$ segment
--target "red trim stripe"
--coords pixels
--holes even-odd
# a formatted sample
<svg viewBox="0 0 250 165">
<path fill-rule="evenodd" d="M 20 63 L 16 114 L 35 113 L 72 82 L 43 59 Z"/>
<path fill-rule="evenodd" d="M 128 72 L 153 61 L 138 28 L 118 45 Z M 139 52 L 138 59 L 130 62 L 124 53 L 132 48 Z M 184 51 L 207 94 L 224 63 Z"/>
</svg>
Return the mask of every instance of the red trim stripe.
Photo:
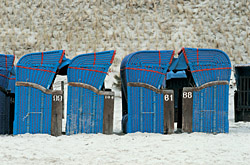
<svg viewBox="0 0 250 165">
<path fill-rule="evenodd" d="M 2 74 L 0 74 L 0 76 L 7 78 L 8 78 L 8 77 Z"/>
<path fill-rule="evenodd" d="M 96 59 L 96 52 L 94 52 L 94 61 L 93 65 L 95 65 Z"/>
<path fill-rule="evenodd" d="M 126 70 L 127 69 L 134 70 L 138 70 L 145 71 L 152 72 L 164 75 L 166 74 L 156 71 L 144 69 L 134 68 L 127 67 L 123 69 L 120 70 Z"/>
<path fill-rule="evenodd" d="M 182 48 L 183 53 L 185 58 L 186 63 L 188 64 L 188 60 L 185 50 L 185 48 Z"/>
<path fill-rule="evenodd" d="M 159 50 L 159 66 L 161 66 L 161 55 Z"/>
<path fill-rule="evenodd" d="M 43 64 L 43 57 L 44 55 L 42 51 L 42 54 L 41 65 Z"/>
<path fill-rule="evenodd" d="M 171 64 L 174 57 L 175 52 L 174 50 L 170 60 L 169 64 Z"/>
<path fill-rule="evenodd" d="M 108 73 L 106 72 L 101 71 L 97 70 L 90 69 L 82 68 L 73 67 L 69 67 L 69 68 L 83 70 L 91 71 L 103 73 L 108 75 Z"/>
<path fill-rule="evenodd" d="M 65 50 L 63 50 L 63 52 L 59 61 L 59 63 L 61 63 L 63 59 L 64 53 L 65 55 Z"/>
<path fill-rule="evenodd" d="M 10 78 L 2 74 L 0 74 L 0 76 L 10 79 L 17 79 L 15 78 Z"/>
<path fill-rule="evenodd" d="M 197 65 L 199 65 L 199 60 L 198 51 L 198 47 L 197 49 Z"/>
<path fill-rule="evenodd" d="M 112 64 L 116 54 L 116 50 L 115 49 L 112 57 L 112 58 L 110 62 Z"/>
<path fill-rule="evenodd" d="M 206 69 L 196 70 L 192 71 L 192 73 L 197 72 L 203 71 L 216 70 L 229 69 L 231 69 L 231 67 L 228 67 L 224 68 L 216 68 Z"/>
<path fill-rule="evenodd" d="M 40 69 L 33 68 L 29 67 L 17 66 L 15 66 L 21 68 L 34 70 L 43 71 L 47 72 L 56 73 L 56 72 L 48 70 Z"/>
</svg>

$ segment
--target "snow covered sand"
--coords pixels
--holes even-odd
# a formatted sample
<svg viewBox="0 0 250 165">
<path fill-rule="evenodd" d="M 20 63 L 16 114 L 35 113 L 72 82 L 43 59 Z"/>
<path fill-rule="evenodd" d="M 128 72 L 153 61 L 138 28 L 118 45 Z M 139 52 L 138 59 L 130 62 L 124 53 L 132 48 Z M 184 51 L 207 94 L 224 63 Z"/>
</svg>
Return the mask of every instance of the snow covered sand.
<svg viewBox="0 0 250 165">
<path fill-rule="evenodd" d="M 0 156 L 1 164 L 168 164 L 166 163 L 175 164 L 249 164 L 250 158 L 250 123 L 241 122 L 235 123 L 230 119 L 230 134 L 217 134 L 217 135 L 201 133 L 163 135 L 159 134 L 139 133 L 120 135 L 121 127 L 120 123 L 121 119 L 121 99 L 118 95 L 115 99 L 115 109 L 114 132 L 117 133 L 112 135 L 94 134 L 81 134 L 69 136 L 64 135 L 59 137 L 55 137 L 41 134 L 33 135 L 28 134 L 15 136 L 0 136 Z M 234 89 L 230 89 L 231 97 Z M 231 102 L 230 104 L 230 110 L 233 110 Z M 229 116 L 232 118 L 233 113 L 232 111 Z"/>
<path fill-rule="evenodd" d="M 158 134 L 139 133 L 129 134 L 121 136 L 117 135 L 89 134 L 83 134 L 68 136 L 53 137 L 48 135 L 32 135 L 4 136 L 0 136 L 0 156 L 1 164 L 168 164 L 166 163 L 176 164 L 248 164 L 250 160 L 250 142 L 250 123 L 239 123 L 235 124 L 231 122 L 230 125 L 230 134 L 220 134 L 216 135 L 200 133 L 164 135 Z"/>
</svg>

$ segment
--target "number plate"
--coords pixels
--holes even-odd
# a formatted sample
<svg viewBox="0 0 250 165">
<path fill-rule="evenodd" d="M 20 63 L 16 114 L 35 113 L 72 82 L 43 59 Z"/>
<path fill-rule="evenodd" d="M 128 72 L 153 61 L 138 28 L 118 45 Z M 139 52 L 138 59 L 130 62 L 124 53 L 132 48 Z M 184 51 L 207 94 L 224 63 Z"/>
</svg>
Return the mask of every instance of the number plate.
<svg viewBox="0 0 250 165">
<path fill-rule="evenodd" d="M 186 98 L 191 99 L 193 97 L 192 92 L 183 92 L 183 98 L 186 99 Z"/>
<path fill-rule="evenodd" d="M 63 95 L 53 95 L 53 101 L 58 102 L 62 102 L 63 97 L 61 96 Z"/>
<path fill-rule="evenodd" d="M 164 96 L 164 100 L 167 101 L 173 101 L 173 95 L 171 94 L 165 94 Z"/>
</svg>

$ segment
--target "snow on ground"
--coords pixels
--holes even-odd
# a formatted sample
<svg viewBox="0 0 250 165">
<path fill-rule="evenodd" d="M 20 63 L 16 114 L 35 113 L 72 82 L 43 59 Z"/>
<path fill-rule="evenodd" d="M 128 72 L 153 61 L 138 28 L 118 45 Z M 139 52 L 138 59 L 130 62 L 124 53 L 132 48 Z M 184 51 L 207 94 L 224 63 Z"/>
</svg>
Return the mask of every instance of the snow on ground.
<svg viewBox="0 0 250 165">
<path fill-rule="evenodd" d="M 250 138 L 250 123 L 236 123 L 230 122 L 230 134 L 219 134 L 215 135 L 202 133 L 193 133 L 189 134 L 185 133 L 181 134 L 165 135 L 157 134 L 139 133 L 129 134 L 121 136 L 117 135 L 89 134 L 83 134 L 68 136 L 53 137 L 49 135 L 33 135 L 3 136 L 0 137 L 0 156 L 1 164 L 168 164 L 166 163 L 176 164 L 248 164 L 250 160 L 249 151 L 250 153 L 250 146 L 249 142 Z"/>
<path fill-rule="evenodd" d="M 250 158 L 249 154 L 250 150 L 250 146 L 249 142 L 250 138 L 250 123 L 239 123 L 235 124 L 231 123 L 230 134 L 220 134 L 216 135 L 200 133 L 164 135 L 158 134 L 139 133 L 129 134 L 123 136 L 115 135 L 107 135 L 99 134 L 95 135 L 91 134 L 83 134 L 68 136 L 53 137 L 48 135 L 22 135 L 11 137 L 13 136 L 1 136 L 0 145 L 1 143 L 0 154 L 1 164 L 116 164 L 172 164 L 249 164 Z"/>
<path fill-rule="evenodd" d="M 234 123 L 233 118 L 233 105 L 230 101 L 230 111 L 229 115 L 230 121 L 230 134 L 217 134 L 217 135 L 202 133 L 195 133 L 187 134 L 187 133 L 167 135 L 144 133 L 136 133 L 124 135 L 118 135 L 121 131 L 121 97 L 116 89 L 114 123 L 114 135 L 94 134 L 81 134 L 68 136 L 64 135 L 59 137 L 55 137 L 48 135 L 37 134 L 35 135 L 28 134 L 15 136 L 0 136 L 0 156 L 1 164 L 85 164 L 146 164 L 238 164 L 249 164 L 250 160 L 250 122 L 242 122 Z M 230 91 L 230 97 L 232 102 L 234 87 Z M 64 76 L 57 79 L 60 80 L 67 80 Z"/>
</svg>

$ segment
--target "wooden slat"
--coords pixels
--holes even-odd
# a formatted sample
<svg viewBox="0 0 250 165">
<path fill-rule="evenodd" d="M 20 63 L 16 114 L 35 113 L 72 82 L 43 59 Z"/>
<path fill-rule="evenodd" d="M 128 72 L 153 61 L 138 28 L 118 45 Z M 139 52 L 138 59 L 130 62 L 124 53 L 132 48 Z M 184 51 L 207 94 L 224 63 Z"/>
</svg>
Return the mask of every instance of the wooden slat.
<svg viewBox="0 0 250 165">
<path fill-rule="evenodd" d="M 165 90 L 163 91 L 164 93 L 163 97 L 164 101 L 164 133 L 166 134 L 170 134 L 174 132 L 174 91 L 172 90 Z"/>
<path fill-rule="evenodd" d="M 182 105 L 182 128 L 184 132 L 186 132 L 191 133 L 192 131 L 193 112 L 193 92 L 192 88 L 186 87 L 188 88 L 183 88 Z M 184 93 L 185 91 L 185 95 Z"/>
<path fill-rule="evenodd" d="M 159 89 L 151 85 L 145 83 L 135 82 L 131 82 L 127 83 L 127 86 L 134 87 L 142 87 L 153 91 L 159 94 L 165 93 L 164 92 L 164 90 Z"/>
<path fill-rule="evenodd" d="M 113 132 L 113 122 L 114 106 L 114 92 L 113 95 L 105 95 L 104 98 L 104 102 L 103 119 L 103 133 L 106 134 L 112 134 Z"/>
<path fill-rule="evenodd" d="M 80 87 L 91 90 L 92 91 L 99 95 L 113 95 L 113 92 L 107 91 L 98 90 L 98 89 L 93 86 L 92 86 L 88 84 L 76 82 L 69 82 L 68 85 L 71 86 L 76 87 Z"/>
<path fill-rule="evenodd" d="M 190 89 L 187 90 L 194 91 L 199 91 L 205 88 L 206 88 L 217 85 L 226 85 L 230 83 L 227 81 L 211 81 L 213 82 L 209 82 L 202 85 L 198 87 L 185 87 Z"/>
<path fill-rule="evenodd" d="M 31 87 L 42 91 L 43 93 L 48 94 L 62 94 L 62 91 L 58 90 L 51 90 L 47 89 L 40 85 L 35 83 L 27 82 L 22 82 L 18 81 L 20 82 L 16 82 L 16 86 L 20 86 Z"/>
<path fill-rule="evenodd" d="M 51 135 L 56 136 L 60 136 L 62 133 L 62 116 L 63 98 L 63 94 L 53 94 L 52 97 L 52 110 L 51 127 Z"/>
</svg>

